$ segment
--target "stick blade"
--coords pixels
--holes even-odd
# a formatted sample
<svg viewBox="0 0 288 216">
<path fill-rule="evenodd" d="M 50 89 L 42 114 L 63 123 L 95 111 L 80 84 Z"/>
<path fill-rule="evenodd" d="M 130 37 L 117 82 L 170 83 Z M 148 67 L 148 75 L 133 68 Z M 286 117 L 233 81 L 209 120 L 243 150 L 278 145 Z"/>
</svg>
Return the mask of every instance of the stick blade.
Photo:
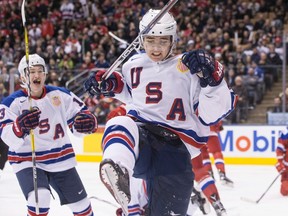
<svg viewBox="0 0 288 216">
<path fill-rule="evenodd" d="M 258 202 L 249 198 L 243 197 L 239 198 L 243 201 L 252 203 L 257 204 L 258 204 Z"/>
</svg>

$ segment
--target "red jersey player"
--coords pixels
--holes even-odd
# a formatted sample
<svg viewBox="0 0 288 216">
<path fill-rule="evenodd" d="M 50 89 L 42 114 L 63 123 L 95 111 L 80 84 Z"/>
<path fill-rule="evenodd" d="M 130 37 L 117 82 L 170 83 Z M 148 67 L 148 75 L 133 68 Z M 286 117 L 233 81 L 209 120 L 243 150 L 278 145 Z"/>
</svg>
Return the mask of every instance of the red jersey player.
<svg viewBox="0 0 288 216">
<path fill-rule="evenodd" d="M 276 149 L 276 153 L 277 159 L 276 167 L 279 173 L 281 173 L 281 184 L 280 193 L 284 196 L 288 196 L 288 150 L 288 130 L 285 131 L 287 132 L 281 132 L 279 137 L 278 140 L 278 144 Z"/>
<path fill-rule="evenodd" d="M 226 177 L 226 172 L 225 167 L 224 158 L 221 147 L 220 141 L 218 135 L 219 132 L 223 130 L 223 126 L 222 121 L 220 121 L 215 124 L 211 126 L 210 127 L 210 133 L 207 145 L 203 146 L 201 150 L 204 165 L 213 178 L 214 178 L 211 162 L 210 158 L 209 153 L 213 155 L 216 167 L 220 177 L 220 181 L 224 184 L 232 187 L 233 185 L 233 181 Z"/>
</svg>

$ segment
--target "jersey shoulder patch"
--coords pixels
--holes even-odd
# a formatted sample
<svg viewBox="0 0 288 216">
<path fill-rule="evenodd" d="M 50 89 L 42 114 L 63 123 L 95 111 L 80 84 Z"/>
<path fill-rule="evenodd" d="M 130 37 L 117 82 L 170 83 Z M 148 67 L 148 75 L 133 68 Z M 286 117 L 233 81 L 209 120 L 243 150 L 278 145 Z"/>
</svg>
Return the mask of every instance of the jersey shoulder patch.
<svg viewBox="0 0 288 216">
<path fill-rule="evenodd" d="M 187 66 L 183 64 L 181 60 L 181 58 L 179 58 L 176 66 L 177 70 L 182 73 L 185 73 L 189 71 L 188 67 L 185 67 Z"/>
</svg>

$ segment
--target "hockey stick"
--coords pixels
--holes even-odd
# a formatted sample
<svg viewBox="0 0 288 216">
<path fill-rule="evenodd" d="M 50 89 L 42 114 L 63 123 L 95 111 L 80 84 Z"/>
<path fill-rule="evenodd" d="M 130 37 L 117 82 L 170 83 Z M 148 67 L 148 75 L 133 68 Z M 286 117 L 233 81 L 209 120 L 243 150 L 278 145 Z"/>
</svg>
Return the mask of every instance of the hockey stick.
<svg viewBox="0 0 288 216">
<path fill-rule="evenodd" d="M 88 198 L 90 199 L 94 199 L 102 202 L 107 204 L 116 208 L 119 208 L 119 206 L 107 200 L 102 199 L 96 196 L 92 196 Z"/>
<path fill-rule="evenodd" d="M 126 41 L 120 38 L 114 34 L 110 31 L 107 33 L 112 37 L 119 42 L 123 44 L 129 45 L 130 44 Z"/>
<path fill-rule="evenodd" d="M 262 195 L 256 200 L 253 200 L 245 197 L 241 197 L 241 200 L 244 201 L 253 203 L 258 204 L 262 199 L 268 191 L 276 181 L 281 174 L 282 173 L 279 173 L 272 182 Z"/>
<path fill-rule="evenodd" d="M 22 21 L 24 29 L 25 45 L 25 52 L 28 74 L 28 94 L 30 105 L 30 110 L 32 110 L 31 91 L 30 84 L 30 80 L 29 61 L 29 45 L 28 34 L 26 18 L 25 13 L 25 0 L 23 0 L 22 3 L 21 7 L 21 11 Z M 33 181 L 35 196 L 35 202 L 36 204 L 35 209 L 36 215 L 39 215 L 39 204 L 38 193 L 37 174 L 36 161 L 35 144 L 34 131 L 31 129 L 30 131 L 32 155 L 32 161 L 33 177 Z"/>
<path fill-rule="evenodd" d="M 142 35 L 149 32 L 162 17 L 176 4 L 178 0 L 170 0 L 161 10 L 152 20 L 146 27 L 146 28 L 142 30 L 139 34 L 133 41 L 114 62 L 103 75 L 102 77 L 103 79 L 107 79 L 119 66 L 131 53 L 134 50 L 136 50 L 140 43 L 140 39 L 141 35 Z"/>
</svg>

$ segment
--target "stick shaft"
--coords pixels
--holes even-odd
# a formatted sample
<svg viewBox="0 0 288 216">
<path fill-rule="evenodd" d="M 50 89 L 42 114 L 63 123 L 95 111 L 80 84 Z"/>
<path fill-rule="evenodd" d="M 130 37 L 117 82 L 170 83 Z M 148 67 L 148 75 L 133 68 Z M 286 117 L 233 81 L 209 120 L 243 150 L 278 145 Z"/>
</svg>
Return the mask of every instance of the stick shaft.
<svg viewBox="0 0 288 216">
<path fill-rule="evenodd" d="M 270 184 L 266 190 L 260 197 L 256 202 L 257 203 L 261 202 L 260 201 L 265 195 L 273 185 L 281 174 L 282 173 L 278 173 L 278 174 L 274 179 L 271 184 Z"/>
<path fill-rule="evenodd" d="M 92 196 L 88 198 L 90 199 L 94 199 L 102 202 L 107 204 L 116 208 L 119 208 L 119 206 L 107 200 L 105 200 L 96 196 Z"/>
<path fill-rule="evenodd" d="M 39 200 L 38 193 L 37 174 L 36 159 L 35 144 L 34 131 L 32 130 L 30 130 L 31 146 L 31 150 L 32 156 L 31 154 L 32 159 L 33 179 L 34 190 L 35 196 L 35 202 L 36 204 L 35 209 L 36 215 L 39 215 Z M 32 110 L 31 90 L 30 86 L 29 65 L 29 42 L 27 26 L 26 22 L 25 9 L 25 0 L 22 1 L 21 9 L 21 13 L 24 30 L 25 48 L 25 52 L 28 74 L 28 93 L 30 105 L 30 110 Z"/>
<path fill-rule="evenodd" d="M 278 174 L 271 183 L 265 191 L 257 200 L 253 200 L 245 197 L 241 197 L 241 200 L 248 202 L 254 203 L 258 204 L 267 193 L 269 190 L 273 185 L 279 177 L 281 174 L 282 173 L 278 173 Z"/>
</svg>

